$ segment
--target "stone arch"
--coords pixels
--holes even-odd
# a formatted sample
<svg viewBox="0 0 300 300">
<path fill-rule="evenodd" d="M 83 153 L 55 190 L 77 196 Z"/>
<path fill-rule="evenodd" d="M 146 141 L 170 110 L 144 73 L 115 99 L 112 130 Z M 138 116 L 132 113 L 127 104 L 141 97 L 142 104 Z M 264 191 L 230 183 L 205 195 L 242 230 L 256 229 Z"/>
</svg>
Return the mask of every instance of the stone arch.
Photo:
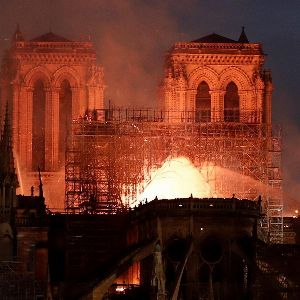
<svg viewBox="0 0 300 300">
<path fill-rule="evenodd" d="M 1 223 L 0 226 L 0 250 L 1 248 L 0 255 L 0 261 L 3 260 L 11 260 L 13 255 L 13 241 L 14 237 L 12 229 L 9 223 Z"/>
<path fill-rule="evenodd" d="M 227 86 L 230 82 L 234 82 L 237 86 L 239 91 L 251 90 L 252 84 L 251 80 L 249 77 L 244 71 L 239 68 L 235 67 L 229 67 L 227 68 L 221 72 L 220 77 L 220 89 L 225 91 Z"/>
<path fill-rule="evenodd" d="M 227 122 L 239 122 L 240 120 L 240 97 L 238 87 L 233 81 L 231 81 L 227 84 L 226 88 L 226 92 L 224 94 L 224 121 Z"/>
<path fill-rule="evenodd" d="M 255 109 L 256 111 L 257 101 L 255 91 L 252 79 L 247 75 L 245 71 L 237 67 L 227 67 L 220 75 L 220 89 L 225 92 L 227 85 L 231 82 L 235 83 L 238 89 L 239 99 L 240 113 L 239 117 L 240 121 L 247 122 L 251 122 L 252 118 L 257 119 Z"/>
<path fill-rule="evenodd" d="M 195 101 L 195 121 L 198 122 L 210 122 L 211 120 L 211 97 L 210 88 L 206 81 L 202 80 L 199 84 L 197 88 L 196 96 Z"/>
<path fill-rule="evenodd" d="M 52 86 L 55 88 L 60 88 L 61 83 L 65 80 L 67 80 L 70 84 L 71 88 L 78 88 L 80 85 L 80 77 L 76 70 L 68 66 L 64 66 L 55 71 L 55 72 L 52 77 Z"/>
<path fill-rule="evenodd" d="M 45 88 L 50 88 L 51 84 L 51 79 L 49 70 L 46 67 L 42 66 L 37 66 L 29 71 L 25 76 L 24 79 L 24 84 L 25 86 L 33 88 L 34 84 L 39 80 L 43 81 Z"/>
<path fill-rule="evenodd" d="M 218 86 L 218 76 L 217 72 L 212 69 L 208 67 L 204 67 L 200 66 L 192 71 L 189 75 L 188 78 L 188 84 L 190 89 L 196 90 L 201 81 L 205 81 L 208 85 L 211 91 L 212 90 L 216 90 Z"/>
</svg>

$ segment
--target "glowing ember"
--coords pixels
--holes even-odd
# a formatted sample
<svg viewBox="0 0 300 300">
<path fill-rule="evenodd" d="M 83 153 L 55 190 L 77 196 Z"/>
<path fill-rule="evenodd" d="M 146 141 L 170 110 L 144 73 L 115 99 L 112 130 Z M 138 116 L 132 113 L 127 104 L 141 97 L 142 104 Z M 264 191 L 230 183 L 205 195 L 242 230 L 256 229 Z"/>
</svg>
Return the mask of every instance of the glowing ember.
<svg viewBox="0 0 300 300">
<path fill-rule="evenodd" d="M 156 197 L 159 199 L 164 199 L 185 198 L 190 197 L 191 193 L 195 197 L 203 198 L 205 197 L 209 197 L 211 193 L 211 189 L 205 178 L 197 168 L 185 157 L 179 157 L 177 158 L 167 159 L 162 166 L 162 167 L 153 173 L 152 179 L 146 187 L 144 191 L 139 198 L 141 200 L 152 200 Z"/>
</svg>

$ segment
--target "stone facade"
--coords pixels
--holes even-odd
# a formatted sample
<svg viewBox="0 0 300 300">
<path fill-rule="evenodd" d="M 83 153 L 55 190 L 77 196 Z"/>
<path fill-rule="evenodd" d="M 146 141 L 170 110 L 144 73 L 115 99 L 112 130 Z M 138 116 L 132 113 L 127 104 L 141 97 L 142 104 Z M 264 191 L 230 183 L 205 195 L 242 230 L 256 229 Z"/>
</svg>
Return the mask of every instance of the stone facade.
<svg viewBox="0 0 300 300">
<path fill-rule="evenodd" d="M 177 42 L 167 54 L 164 71 L 165 75 L 160 88 L 159 106 L 164 110 L 168 111 L 174 121 L 181 122 L 183 118 L 197 119 L 197 112 L 203 117 L 200 86 L 204 83 L 208 85 L 207 97 L 209 102 L 204 105 L 207 114 L 206 121 L 218 122 L 223 121 L 230 121 L 226 116 L 227 112 L 231 113 L 237 110 L 238 121 L 254 123 L 266 122 L 271 124 L 271 106 L 272 84 L 270 76 L 262 69 L 265 57 L 260 43 L 249 43 L 243 29 L 239 40 L 235 41 L 216 34 L 212 34 L 191 42 Z M 237 88 L 237 102 L 230 110 L 231 94 L 229 88 L 230 84 Z"/>
<path fill-rule="evenodd" d="M 50 32 L 32 40 L 24 40 L 19 29 L 15 33 L 11 48 L 6 54 L 2 63 L 1 82 L 1 102 L 8 100 L 13 119 L 13 144 L 22 168 L 28 171 L 36 171 L 36 164 L 40 165 L 42 171 L 56 171 L 64 165 L 63 153 L 65 148 L 66 131 L 70 130 L 71 120 L 85 114 L 86 110 L 103 109 L 103 93 L 104 89 L 103 76 L 103 68 L 96 64 L 96 54 L 92 42 L 76 42 L 65 39 Z M 61 104 L 65 96 L 65 104 Z M 36 155 L 42 156 L 37 160 Z M 41 144 L 36 148 L 37 143 Z"/>
</svg>

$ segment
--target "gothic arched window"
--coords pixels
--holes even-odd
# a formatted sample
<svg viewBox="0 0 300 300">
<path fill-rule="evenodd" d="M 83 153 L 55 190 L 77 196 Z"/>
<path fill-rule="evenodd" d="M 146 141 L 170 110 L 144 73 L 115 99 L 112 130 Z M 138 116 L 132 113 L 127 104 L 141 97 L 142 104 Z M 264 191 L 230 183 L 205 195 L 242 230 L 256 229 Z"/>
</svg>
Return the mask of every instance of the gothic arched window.
<svg viewBox="0 0 300 300">
<path fill-rule="evenodd" d="M 239 122 L 240 118 L 240 111 L 239 98 L 238 89 L 235 83 L 234 82 L 230 82 L 227 86 L 226 88 L 226 92 L 224 98 L 224 121 L 227 122 Z"/>
<path fill-rule="evenodd" d="M 65 155 L 67 140 L 68 133 L 71 131 L 72 119 L 72 92 L 70 84 L 68 80 L 63 80 L 61 83 L 60 87 L 59 96 L 59 157 L 58 164 L 59 162 L 59 167 L 63 167 L 65 164 Z"/>
<path fill-rule="evenodd" d="M 32 167 L 33 171 L 37 171 L 39 166 L 42 171 L 45 171 L 45 102 L 46 94 L 43 81 L 41 80 L 37 80 L 34 85 L 33 90 L 33 101 L 32 124 Z"/>
<path fill-rule="evenodd" d="M 196 99 L 196 105 L 195 114 L 196 112 L 195 118 L 196 122 L 210 122 L 211 120 L 211 97 L 209 91 L 209 87 L 207 83 L 203 81 L 198 85 Z"/>
</svg>

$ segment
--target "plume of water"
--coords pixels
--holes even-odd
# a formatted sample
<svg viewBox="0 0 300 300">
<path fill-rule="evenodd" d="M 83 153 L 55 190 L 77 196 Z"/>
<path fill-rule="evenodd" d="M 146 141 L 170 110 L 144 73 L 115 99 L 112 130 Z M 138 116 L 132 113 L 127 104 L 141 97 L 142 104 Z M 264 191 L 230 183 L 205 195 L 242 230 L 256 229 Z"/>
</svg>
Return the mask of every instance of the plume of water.
<svg viewBox="0 0 300 300">
<path fill-rule="evenodd" d="M 19 190 L 20 194 L 24 194 L 24 190 L 23 183 L 22 175 L 19 162 L 18 156 L 14 152 L 14 156 L 16 164 L 16 168 L 17 176 L 19 184 Z"/>
</svg>

